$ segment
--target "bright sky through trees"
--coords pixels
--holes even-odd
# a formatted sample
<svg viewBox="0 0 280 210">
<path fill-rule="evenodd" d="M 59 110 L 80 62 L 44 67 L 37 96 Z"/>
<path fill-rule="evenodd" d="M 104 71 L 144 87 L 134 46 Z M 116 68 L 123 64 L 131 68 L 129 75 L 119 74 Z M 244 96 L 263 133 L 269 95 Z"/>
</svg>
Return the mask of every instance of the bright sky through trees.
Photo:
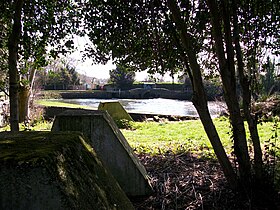
<svg viewBox="0 0 280 210">
<path fill-rule="evenodd" d="M 73 63 L 76 67 L 78 72 L 87 76 L 99 78 L 97 79 L 105 79 L 109 78 L 109 71 L 117 67 L 116 66 L 116 65 L 111 62 L 113 61 L 109 61 L 106 65 L 100 64 L 93 64 L 92 60 L 89 58 L 85 58 L 83 61 L 83 55 L 81 51 L 83 51 L 86 43 L 90 43 L 89 39 L 86 37 L 81 37 L 75 36 L 73 41 L 74 41 L 75 48 L 77 48 L 69 57 L 74 61 Z M 148 76 L 149 75 L 145 72 L 136 72 L 136 80 L 139 81 L 144 81 Z M 171 77 L 165 74 L 164 79 L 166 81 L 171 81 Z"/>
<path fill-rule="evenodd" d="M 92 60 L 90 58 L 86 58 L 83 60 L 82 52 L 85 48 L 86 43 L 91 43 L 88 37 L 81 37 L 75 36 L 73 41 L 76 49 L 69 57 L 73 60 L 78 72 L 87 76 L 99 78 L 97 79 L 107 79 L 111 76 L 109 76 L 109 71 L 116 68 L 116 65 L 111 62 L 113 61 L 109 61 L 106 65 L 100 64 L 93 64 Z M 147 72 L 136 72 L 136 80 L 139 81 L 144 81 L 148 76 Z M 275 59 L 276 64 L 280 62 L 280 59 L 278 55 L 278 57 L 272 56 L 270 52 L 266 52 L 266 56 L 263 57 L 269 56 L 273 59 Z M 172 81 L 171 77 L 167 74 L 163 77 L 165 81 Z M 278 69 L 280 68 L 277 65 L 277 72 L 280 73 Z"/>
<path fill-rule="evenodd" d="M 73 62 L 76 67 L 78 72 L 85 75 L 98 78 L 101 79 L 109 78 L 109 70 L 113 69 L 116 67 L 112 62 L 108 62 L 106 65 L 98 64 L 93 64 L 92 60 L 89 58 L 84 58 L 83 60 L 83 56 L 82 52 L 85 48 L 85 45 L 90 42 L 88 38 L 86 37 L 81 37 L 75 36 L 74 39 L 74 43 L 76 50 L 69 57 L 75 62 Z"/>
</svg>

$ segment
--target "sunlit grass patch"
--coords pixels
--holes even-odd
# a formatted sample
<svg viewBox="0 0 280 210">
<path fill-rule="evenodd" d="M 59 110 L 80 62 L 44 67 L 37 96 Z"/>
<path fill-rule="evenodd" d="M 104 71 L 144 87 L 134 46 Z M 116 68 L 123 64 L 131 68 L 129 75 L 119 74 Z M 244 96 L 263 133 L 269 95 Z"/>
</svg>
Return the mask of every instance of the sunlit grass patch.
<svg viewBox="0 0 280 210">
<path fill-rule="evenodd" d="M 42 120 L 44 121 L 37 122 L 30 125 L 29 128 L 30 129 L 33 131 L 39 131 L 37 130 L 44 131 L 50 131 L 52 127 L 53 123 L 52 121 Z"/>
<path fill-rule="evenodd" d="M 51 121 L 43 120 L 41 120 L 37 122 L 31 122 L 33 123 L 29 124 L 20 123 L 19 126 L 20 131 L 50 131 L 52 127 L 53 122 Z M 8 124 L 7 126 L 0 128 L 0 132 L 6 131 L 10 131 L 10 127 Z"/>
<path fill-rule="evenodd" d="M 195 153 L 201 155 L 202 153 L 207 156 L 213 156 L 214 154 L 210 143 L 205 132 L 201 123 L 199 120 L 189 120 L 191 121 L 171 122 L 158 123 L 154 122 L 135 122 L 130 130 L 122 129 L 124 135 L 130 144 L 135 150 L 136 152 L 143 153 L 159 154 L 167 152 L 179 153 L 186 152 L 190 152 Z M 229 125 L 227 120 L 222 122 L 218 121 L 216 122 L 219 128 L 221 126 L 220 133 L 221 138 L 226 148 L 230 149 L 232 147 L 227 145 L 230 143 Z"/>
<path fill-rule="evenodd" d="M 84 105 L 72 104 L 64 102 L 52 100 L 42 99 L 36 101 L 36 104 L 44 106 L 49 106 L 60 107 L 75 108 L 92 109 L 93 109 L 92 107 Z"/>
<path fill-rule="evenodd" d="M 160 123 L 152 122 L 136 122 L 132 124 L 132 129 L 122 129 L 122 132 L 130 144 L 137 153 L 163 154 L 166 152 L 178 153 L 185 152 L 189 152 L 207 157 L 214 157 L 214 151 L 201 123 L 200 120 L 189 120 L 191 121 L 171 122 L 164 122 Z M 225 118 L 218 118 L 213 120 L 216 127 L 223 145 L 227 153 L 230 154 L 232 150 L 233 143 L 231 138 L 232 134 L 229 121 Z M 277 130 L 275 130 L 275 123 L 271 122 L 266 122 L 258 125 L 258 129 L 262 145 L 264 145 L 266 140 L 272 138 L 270 137 L 275 136 L 275 132 L 279 132 L 279 121 Z M 248 130 L 247 132 L 248 138 L 249 136 Z M 279 148 L 279 140 L 277 144 Z"/>
<path fill-rule="evenodd" d="M 137 153 L 159 154 L 172 153 L 176 154 L 181 153 L 190 152 L 190 153 L 205 157 L 215 157 L 213 149 L 201 123 L 200 120 L 189 120 L 191 121 L 168 122 L 134 122 L 129 124 L 129 129 L 120 129 L 128 142 L 135 151 Z M 279 136 L 280 122 L 264 122 L 258 125 L 258 131 L 264 152 L 274 153 L 280 157 L 280 147 Z M 216 118 L 214 122 L 225 149 L 229 155 L 232 151 L 232 147 L 231 130 L 229 121 L 225 118 Z M 52 122 L 48 121 L 40 121 L 27 126 L 22 124 L 21 123 L 20 130 L 46 131 L 51 130 Z M 0 131 L 10 131 L 9 126 L 0 129 Z M 272 151 L 265 151 L 266 148 L 270 149 Z M 249 140 L 247 144 L 252 144 Z M 265 147 L 266 144 L 270 147 Z M 272 146 L 275 144 L 274 149 Z"/>
</svg>

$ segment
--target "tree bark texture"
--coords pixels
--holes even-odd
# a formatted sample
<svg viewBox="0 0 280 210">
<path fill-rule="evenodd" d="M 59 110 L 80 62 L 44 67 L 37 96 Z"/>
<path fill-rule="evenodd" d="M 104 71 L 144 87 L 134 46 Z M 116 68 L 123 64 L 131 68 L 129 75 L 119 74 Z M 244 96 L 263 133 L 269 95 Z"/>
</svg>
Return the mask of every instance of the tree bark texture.
<svg viewBox="0 0 280 210">
<path fill-rule="evenodd" d="M 225 10 L 222 14 L 224 26 L 224 37 L 222 31 L 222 21 L 219 15 L 220 15 L 219 9 L 216 0 L 209 0 L 207 1 L 210 11 L 211 21 L 212 23 L 213 37 L 215 41 L 216 51 L 219 63 L 219 67 L 223 85 L 224 91 L 225 101 L 228 107 L 229 112 L 233 131 L 234 150 L 239 166 L 240 177 L 243 184 L 249 184 L 251 180 L 251 168 L 245 129 L 243 119 L 240 111 L 238 97 L 236 91 L 235 66 L 234 68 L 234 53 L 232 44 L 230 20 Z M 224 49 L 224 43 L 226 46 L 226 52 Z M 227 1 L 223 1 L 223 3 L 227 4 Z"/>
<path fill-rule="evenodd" d="M 235 1 L 232 1 L 233 23 L 233 36 L 234 42 L 237 61 L 237 65 L 239 77 L 240 84 L 242 88 L 243 108 L 245 117 L 247 121 L 250 133 L 251 138 L 253 143 L 254 153 L 254 166 L 256 177 L 258 180 L 262 180 L 263 168 L 262 152 L 261 148 L 260 141 L 257 128 L 257 119 L 252 115 L 251 108 L 251 94 L 250 83 L 248 77 L 245 76 L 244 69 L 244 65 L 242 51 L 240 45 L 239 30 L 237 12 L 237 6 Z"/>
<path fill-rule="evenodd" d="M 28 119 L 29 115 L 29 100 L 31 92 L 30 91 L 30 86 L 28 85 L 24 85 L 19 87 L 19 122 L 23 122 Z"/>
<path fill-rule="evenodd" d="M 36 72 L 36 69 L 32 67 L 32 68 L 29 69 L 29 75 L 28 79 L 29 83 L 25 85 L 21 85 L 19 88 L 19 122 L 23 122 L 30 119 L 30 97 L 31 97 L 33 93 L 32 89 L 33 91 L 34 80 Z"/>
<path fill-rule="evenodd" d="M 186 30 L 186 27 L 181 17 L 179 9 L 175 1 L 171 0 L 168 0 L 168 7 L 172 13 L 172 17 L 174 21 L 179 32 L 183 47 L 186 51 L 188 59 L 190 65 L 191 73 L 190 78 L 192 78 L 193 92 L 193 103 L 197 110 L 206 133 L 212 145 L 216 155 L 221 165 L 226 178 L 231 187 L 235 189 L 237 185 L 236 175 L 228 158 L 223 147 L 216 129 L 211 118 L 208 107 L 207 102 L 206 96 L 202 80 L 202 77 L 199 65 L 197 61 L 196 54 L 191 44 L 191 37 Z"/>
<path fill-rule="evenodd" d="M 14 10 L 13 23 L 12 30 L 9 36 L 8 45 L 9 54 L 8 58 L 9 70 L 9 88 L 10 110 L 10 119 L 11 131 L 18 131 L 19 129 L 19 124 L 18 126 L 19 120 L 18 99 L 18 89 L 19 91 L 18 74 L 17 64 L 18 54 L 18 47 L 21 34 L 21 13 L 24 1 L 22 0 L 18 0 L 14 1 Z"/>
</svg>

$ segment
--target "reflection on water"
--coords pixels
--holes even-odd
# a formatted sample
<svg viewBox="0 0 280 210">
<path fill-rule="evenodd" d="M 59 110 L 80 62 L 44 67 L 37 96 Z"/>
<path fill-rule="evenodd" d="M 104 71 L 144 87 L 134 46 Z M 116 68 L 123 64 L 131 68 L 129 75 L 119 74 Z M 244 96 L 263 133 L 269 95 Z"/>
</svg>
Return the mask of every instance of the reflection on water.
<svg viewBox="0 0 280 210">
<path fill-rule="evenodd" d="M 52 99 L 54 100 L 69 103 L 82 105 L 86 105 L 97 109 L 100 102 L 119 101 L 124 107 L 128 112 L 136 113 L 155 114 L 171 115 L 188 116 L 198 116 L 198 115 L 191 101 L 185 101 L 169 99 L 155 98 L 157 99 L 98 99 Z M 211 116 L 214 117 L 218 116 L 224 109 L 224 103 L 220 102 L 208 102 L 208 104 Z"/>
</svg>

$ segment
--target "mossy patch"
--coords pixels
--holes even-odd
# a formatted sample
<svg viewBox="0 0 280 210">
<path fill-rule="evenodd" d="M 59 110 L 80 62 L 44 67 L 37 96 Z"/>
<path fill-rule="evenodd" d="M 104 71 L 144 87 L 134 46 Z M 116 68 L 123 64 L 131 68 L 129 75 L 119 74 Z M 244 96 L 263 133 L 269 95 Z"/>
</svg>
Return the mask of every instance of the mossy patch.
<svg viewBox="0 0 280 210">
<path fill-rule="evenodd" d="M 31 209 L 116 209 L 133 209 L 132 205 L 111 174 L 105 169 L 100 161 L 97 157 L 95 152 L 82 134 L 75 132 L 21 132 L 17 133 L 3 132 L 0 135 L 0 191 L 1 199 L 0 209 L 22 209 L 27 206 Z"/>
</svg>

